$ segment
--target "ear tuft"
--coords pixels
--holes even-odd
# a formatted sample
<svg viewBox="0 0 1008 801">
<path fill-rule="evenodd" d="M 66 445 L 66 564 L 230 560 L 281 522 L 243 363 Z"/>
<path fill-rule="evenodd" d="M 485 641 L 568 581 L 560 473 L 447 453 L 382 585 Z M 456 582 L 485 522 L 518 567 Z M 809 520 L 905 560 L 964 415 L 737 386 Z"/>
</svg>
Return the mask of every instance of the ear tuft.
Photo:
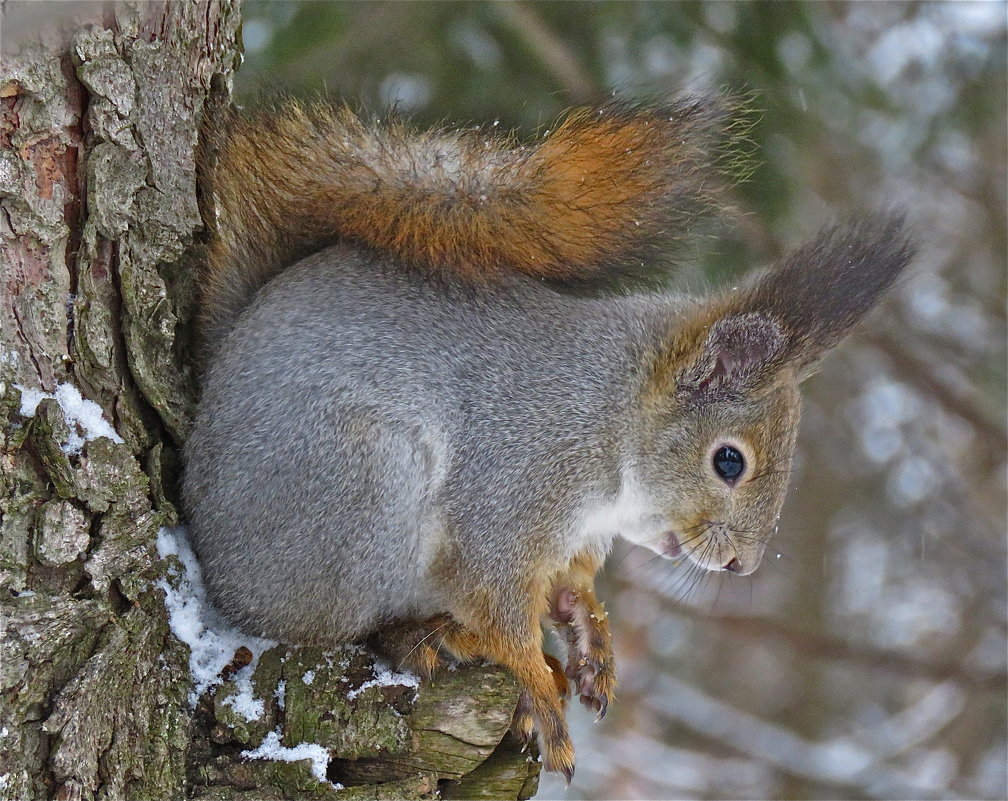
<svg viewBox="0 0 1008 801">
<path fill-rule="evenodd" d="M 722 318 L 712 326 L 696 360 L 677 379 L 677 397 L 693 403 L 735 400 L 759 385 L 775 367 L 779 356 L 785 350 L 786 336 L 780 326 L 770 318 L 756 313 L 743 313 Z"/>
<path fill-rule="evenodd" d="M 736 308 L 764 314 L 781 323 L 788 339 L 786 359 L 799 372 L 820 359 L 825 351 L 833 347 L 861 320 L 892 285 L 913 256 L 915 246 L 906 232 L 903 217 L 881 215 L 876 217 L 861 217 L 844 226 L 833 227 L 822 231 L 816 239 L 788 255 L 780 265 L 760 280 L 740 300 Z"/>
</svg>

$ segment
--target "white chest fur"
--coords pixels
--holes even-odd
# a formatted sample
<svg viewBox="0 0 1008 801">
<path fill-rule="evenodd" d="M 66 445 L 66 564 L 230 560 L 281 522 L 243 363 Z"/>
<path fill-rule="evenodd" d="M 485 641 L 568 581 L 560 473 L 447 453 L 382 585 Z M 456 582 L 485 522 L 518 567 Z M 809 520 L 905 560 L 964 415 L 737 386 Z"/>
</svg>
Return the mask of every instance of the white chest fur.
<svg viewBox="0 0 1008 801">
<path fill-rule="evenodd" d="M 587 496 L 574 523 L 572 555 L 588 549 L 602 555 L 608 552 L 615 537 L 620 536 L 630 541 L 661 553 L 665 540 L 664 534 L 668 529 L 668 524 L 658 512 L 655 504 L 635 479 L 631 471 L 624 470 L 620 490 L 614 497 Z"/>
</svg>

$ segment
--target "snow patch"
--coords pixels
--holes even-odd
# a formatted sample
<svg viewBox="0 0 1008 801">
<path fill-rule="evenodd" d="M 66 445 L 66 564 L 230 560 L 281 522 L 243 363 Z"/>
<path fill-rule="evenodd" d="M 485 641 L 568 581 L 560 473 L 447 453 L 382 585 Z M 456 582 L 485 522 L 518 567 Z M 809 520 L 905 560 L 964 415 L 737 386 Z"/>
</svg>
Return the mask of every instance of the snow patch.
<svg viewBox="0 0 1008 801">
<path fill-rule="evenodd" d="M 279 729 L 269 732 L 258 749 L 241 751 L 240 756 L 250 759 L 263 759 L 275 761 L 294 762 L 305 760 L 312 760 L 311 772 L 319 781 L 329 784 L 335 789 L 343 789 L 342 784 L 327 782 L 327 769 L 330 759 L 328 751 L 319 744 L 311 743 L 301 743 L 293 747 L 281 746 Z"/>
<path fill-rule="evenodd" d="M 61 450 L 68 455 L 79 455 L 85 442 L 105 437 L 121 445 L 124 441 L 110 424 L 103 418 L 101 407 L 93 401 L 84 398 L 76 387 L 68 383 L 60 383 L 54 394 L 16 384 L 14 385 L 21 393 L 20 415 L 33 418 L 41 401 L 47 398 L 55 399 L 63 412 L 65 422 L 70 432 L 67 441 L 61 445 Z"/>
<path fill-rule="evenodd" d="M 413 688 L 415 693 L 421 681 L 415 674 L 408 672 L 399 673 L 388 668 L 376 664 L 377 674 L 375 678 L 364 682 L 361 686 L 348 692 L 346 696 L 349 699 L 354 699 L 369 688 L 377 686 L 405 686 Z"/>
<path fill-rule="evenodd" d="M 237 693 L 228 697 L 223 701 L 224 705 L 229 706 L 248 721 L 261 719 L 265 711 L 265 705 L 263 700 L 256 697 L 251 680 L 257 659 L 252 659 L 254 661 L 237 672 L 233 676 L 237 689 Z"/>
<path fill-rule="evenodd" d="M 164 591 L 170 626 L 174 634 L 191 648 L 189 665 L 195 687 L 189 696 L 190 707 L 195 707 L 197 700 L 209 688 L 221 683 L 221 672 L 232 660 L 239 647 L 246 646 L 253 654 L 253 661 L 234 675 L 239 694 L 228 697 L 225 702 L 249 720 L 260 719 L 264 710 L 263 700 L 254 697 L 251 679 L 259 654 L 278 643 L 270 640 L 245 634 L 225 623 L 210 604 L 202 579 L 200 567 L 187 539 L 186 527 L 161 528 L 156 543 L 160 557 L 176 556 L 184 569 L 173 583 L 161 579 L 156 585 Z"/>
</svg>

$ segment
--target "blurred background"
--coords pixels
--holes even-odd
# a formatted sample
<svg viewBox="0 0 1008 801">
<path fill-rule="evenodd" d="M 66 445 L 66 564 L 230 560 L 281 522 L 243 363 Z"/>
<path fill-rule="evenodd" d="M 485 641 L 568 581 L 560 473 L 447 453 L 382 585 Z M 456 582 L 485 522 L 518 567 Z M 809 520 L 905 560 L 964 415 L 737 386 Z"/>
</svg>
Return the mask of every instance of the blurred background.
<svg viewBox="0 0 1008 801">
<path fill-rule="evenodd" d="M 746 578 L 709 574 L 700 582 L 684 567 L 618 546 L 597 589 L 611 616 L 622 686 L 618 701 L 598 725 L 580 706 L 570 712 L 579 765 L 572 786 L 546 776 L 538 798 L 1008 798 L 1006 719 L 1006 179 L 1006 3 L 1002 2 L 656 3 L 258 2 L 245 2 L 245 62 L 236 79 L 240 102 L 281 89 L 304 95 L 325 91 L 376 113 L 392 105 L 420 122 L 493 123 L 532 137 L 568 107 L 609 94 L 649 97 L 726 88 L 753 93 L 759 118 L 750 135 L 758 164 L 750 180 L 734 189 L 741 215 L 703 240 L 674 281 L 690 290 L 726 281 L 773 260 L 830 220 L 865 209 L 903 206 L 920 236 L 920 254 L 893 295 L 805 386 L 806 405 L 793 484 L 776 536 L 758 573 Z"/>
</svg>

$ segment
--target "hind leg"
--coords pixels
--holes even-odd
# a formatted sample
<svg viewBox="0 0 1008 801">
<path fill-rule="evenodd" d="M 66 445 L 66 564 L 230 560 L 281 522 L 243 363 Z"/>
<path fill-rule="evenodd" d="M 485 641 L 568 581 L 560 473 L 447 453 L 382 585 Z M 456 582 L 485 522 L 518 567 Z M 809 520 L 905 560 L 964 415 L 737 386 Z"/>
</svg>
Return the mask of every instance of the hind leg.
<svg viewBox="0 0 1008 801">
<path fill-rule="evenodd" d="M 461 626 L 447 614 L 434 616 L 421 620 L 404 620 L 386 626 L 368 637 L 368 643 L 389 659 L 397 670 L 410 670 L 428 679 L 443 663 L 442 653 L 447 652 L 462 662 L 471 662 L 483 656 L 475 650 L 475 639 L 465 633 Z"/>
<path fill-rule="evenodd" d="M 448 653 L 460 662 L 470 662 L 486 658 L 480 650 L 479 639 L 468 632 L 448 615 L 437 615 L 421 621 L 401 621 L 382 628 L 368 638 L 368 644 L 391 661 L 396 670 L 408 670 L 429 679 L 443 663 L 442 653 Z M 569 679 L 562 664 L 553 656 L 544 653 L 543 657 L 551 671 L 558 694 L 565 698 L 569 696 Z"/>
<path fill-rule="evenodd" d="M 574 772 L 574 751 L 568 732 L 564 709 L 568 683 L 557 661 L 543 654 L 541 619 L 546 611 L 546 581 L 531 581 L 526 587 L 515 587 L 502 598 L 491 588 L 484 587 L 478 595 L 469 597 L 470 602 L 465 609 L 454 610 L 462 625 L 450 629 L 445 640 L 446 647 L 453 651 L 468 651 L 509 669 L 522 687 L 513 725 L 517 735 L 527 741 L 535 731 L 545 770 L 562 772 L 569 782 Z"/>
<path fill-rule="evenodd" d="M 524 609 L 517 606 L 519 597 L 493 604 L 476 605 L 463 611 L 465 625 L 449 615 L 440 615 L 421 621 L 409 621 L 392 625 L 373 635 L 369 641 L 401 667 L 427 675 L 440 663 L 439 651 L 448 652 L 461 661 L 487 660 L 509 669 L 522 687 L 512 726 L 517 735 L 526 742 L 536 733 L 545 769 L 563 773 L 569 781 L 574 772 L 574 755 L 564 715 L 564 704 L 568 691 L 568 680 L 559 661 L 543 653 L 540 619 L 545 612 L 545 585 L 520 596 Z"/>
</svg>

